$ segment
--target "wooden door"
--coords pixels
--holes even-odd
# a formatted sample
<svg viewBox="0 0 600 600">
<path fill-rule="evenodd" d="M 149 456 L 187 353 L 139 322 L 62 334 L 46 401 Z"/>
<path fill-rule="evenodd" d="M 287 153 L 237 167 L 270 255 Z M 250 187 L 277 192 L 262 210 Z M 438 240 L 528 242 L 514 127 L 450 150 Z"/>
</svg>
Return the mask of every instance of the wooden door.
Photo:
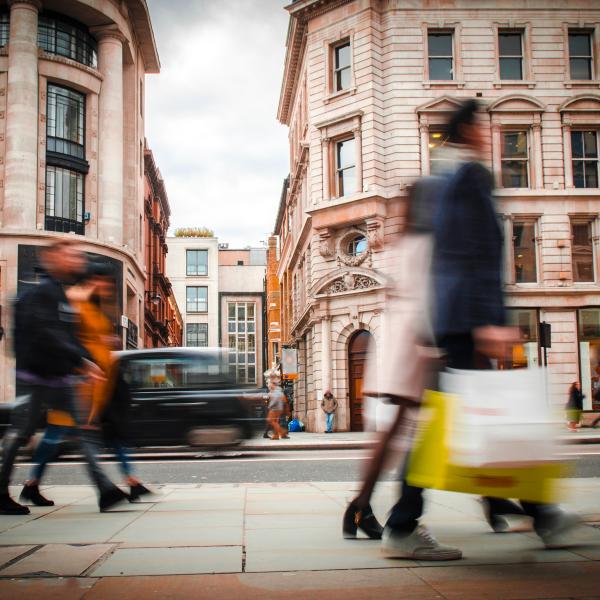
<svg viewBox="0 0 600 600">
<path fill-rule="evenodd" d="M 350 341 L 348 350 L 350 405 L 350 427 L 351 431 L 363 431 L 363 403 L 362 392 L 364 372 L 368 348 L 371 336 L 367 331 L 361 330 L 354 334 Z"/>
</svg>

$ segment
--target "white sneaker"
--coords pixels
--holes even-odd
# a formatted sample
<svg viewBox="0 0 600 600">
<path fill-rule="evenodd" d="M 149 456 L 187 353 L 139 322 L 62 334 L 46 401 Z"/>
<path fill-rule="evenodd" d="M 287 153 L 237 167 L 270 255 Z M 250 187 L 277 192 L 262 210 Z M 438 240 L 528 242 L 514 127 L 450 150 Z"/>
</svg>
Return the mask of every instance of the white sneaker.
<svg viewBox="0 0 600 600">
<path fill-rule="evenodd" d="M 418 525 L 416 529 L 410 534 L 406 535 L 400 535 L 387 527 L 384 530 L 382 538 L 382 551 L 387 558 L 404 558 L 417 560 L 434 561 L 438 561 L 457 560 L 462 558 L 462 553 L 460 549 L 440 545 L 424 525 Z"/>
<path fill-rule="evenodd" d="M 566 513 L 562 513 L 557 519 L 556 523 L 550 529 L 538 531 L 538 534 L 548 549 L 557 549 L 566 547 L 573 544 L 574 542 L 570 535 L 577 526 L 582 522 L 578 515 Z"/>
</svg>

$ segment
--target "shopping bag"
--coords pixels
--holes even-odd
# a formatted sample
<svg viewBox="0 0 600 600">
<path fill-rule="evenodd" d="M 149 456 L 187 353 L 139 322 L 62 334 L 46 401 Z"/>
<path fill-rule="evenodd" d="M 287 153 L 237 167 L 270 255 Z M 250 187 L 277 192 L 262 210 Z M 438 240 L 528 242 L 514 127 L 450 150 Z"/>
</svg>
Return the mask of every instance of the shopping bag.
<svg viewBox="0 0 600 600">
<path fill-rule="evenodd" d="M 558 479 L 565 475 L 565 465 L 555 458 L 554 433 L 554 418 L 545 401 L 543 373 L 523 369 L 521 372 L 495 371 L 452 372 L 441 378 L 441 385 L 453 391 L 426 391 L 421 412 L 421 421 L 408 464 L 407 482 L 415 486 L 505 498 L 515 498 L 535 502 L 553 502 L 558 500 Z"/>
</svg>

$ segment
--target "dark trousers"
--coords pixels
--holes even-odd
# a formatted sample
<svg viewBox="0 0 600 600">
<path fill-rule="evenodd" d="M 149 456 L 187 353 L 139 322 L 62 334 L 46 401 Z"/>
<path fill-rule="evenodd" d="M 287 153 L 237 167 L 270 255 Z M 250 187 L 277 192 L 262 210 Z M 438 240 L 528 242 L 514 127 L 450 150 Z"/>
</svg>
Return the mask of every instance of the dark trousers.
<svg viewBox="0 0 600 600">
<path fill-rule="evenodd" d="M 393 507 L 385 526 L 401 534 L 409 534 L 416 528 L 423 511 L 423 489 L 409 485 L 406 481 L 404 472 L 402 476 L 400 498 Z M 484 357 L 476 355 L 473 337 L 469 334 L 447 336 L 439 341 L 439 346 L 446 352 L 446 366 L 450 368 L 463 369 L 489 368 L 490 362 Z M 519 506 L 505 499 L 493 498 L 487 498 L 492 514 L 526 514 L 533 518 L 536 531 L 547 528 L 559 509 L 556 505 L 535 503 L 520 501 L 522 511 Z M 405 465 L 405 471 L 409 461 L 407 457 Z"/>
<path fill-rule="evenodd" d="M 44 410 L 48 408 L 67 411 L 76 421 L 78 442 L 85 461 L 88 474 L 100 492 L 110 489 L 115 486 L 106 475 L 100 466 L 97 457 L 96 445 L 94 441 L 94 433 L 81 429 L 81 423 L 75 402 L 75 387 L 67 385 L 57 388 L 35 385 L 37 386 L 23 386 L 17 398 L 17 405 L 11 417 L 11 424 L 4 437 L 2 447 L 2 464 L 0 468 L 0 494 L 8 493 L 8 488 L 15 460 L 19 449 L 27 443 L 36 430 L 43 416 Z"/>
</svg>

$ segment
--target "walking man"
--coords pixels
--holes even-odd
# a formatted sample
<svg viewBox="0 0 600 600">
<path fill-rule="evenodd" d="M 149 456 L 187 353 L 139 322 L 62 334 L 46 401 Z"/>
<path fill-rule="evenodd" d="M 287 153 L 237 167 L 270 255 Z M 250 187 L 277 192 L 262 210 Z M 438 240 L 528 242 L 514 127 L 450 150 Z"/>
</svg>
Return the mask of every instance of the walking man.
<svg viewBox="0 0 600 600">
<path fill-rule="evenodd" d="M 79 412 L 76 408 L 76 385 L 84 379 L 103 380 L 106 374 L 92 361 L 91 356 L 78 339 L 77 330 L 78 315 L 67 299 L 64 287 L 83 274 L 86 266 L 86 258 L 77 241 L 70 238 L 60 238 L 42 251 L 41 260 L 44 273 L 41 283 L 18 299 L 15 307 L 14 344 L 16 358 L 17 406 L 13 412 L 12 423 L 4 437 L 0 473 L 0 514 L 29 514 L 29 509 L 11 499 L 8 488 L 15 459 L 19 448 L 27 443 L 39 425 L 45 408 L 65 411 L 71 415 L 77 426 L 80 447 L 84 456 L 89 474 L 98 488 L 100 510 L 105 510 L 128 497 L 110 481 L 98 464 L 94 446 L 86 435 L 82 435 Z M 28 499 L 36 504 L 50 503 L 36 490 L 30 490 Z"/>
<path fill-rule="evenodd" d="M 321 406 L 326 416 L 326 428 L 325 433 L 333 433 L 333 429 L 335 417 L 335 412 L 338 406 L 337 401 L 330 390 L 327 390 L 324 394 Z"/>
</svg>

